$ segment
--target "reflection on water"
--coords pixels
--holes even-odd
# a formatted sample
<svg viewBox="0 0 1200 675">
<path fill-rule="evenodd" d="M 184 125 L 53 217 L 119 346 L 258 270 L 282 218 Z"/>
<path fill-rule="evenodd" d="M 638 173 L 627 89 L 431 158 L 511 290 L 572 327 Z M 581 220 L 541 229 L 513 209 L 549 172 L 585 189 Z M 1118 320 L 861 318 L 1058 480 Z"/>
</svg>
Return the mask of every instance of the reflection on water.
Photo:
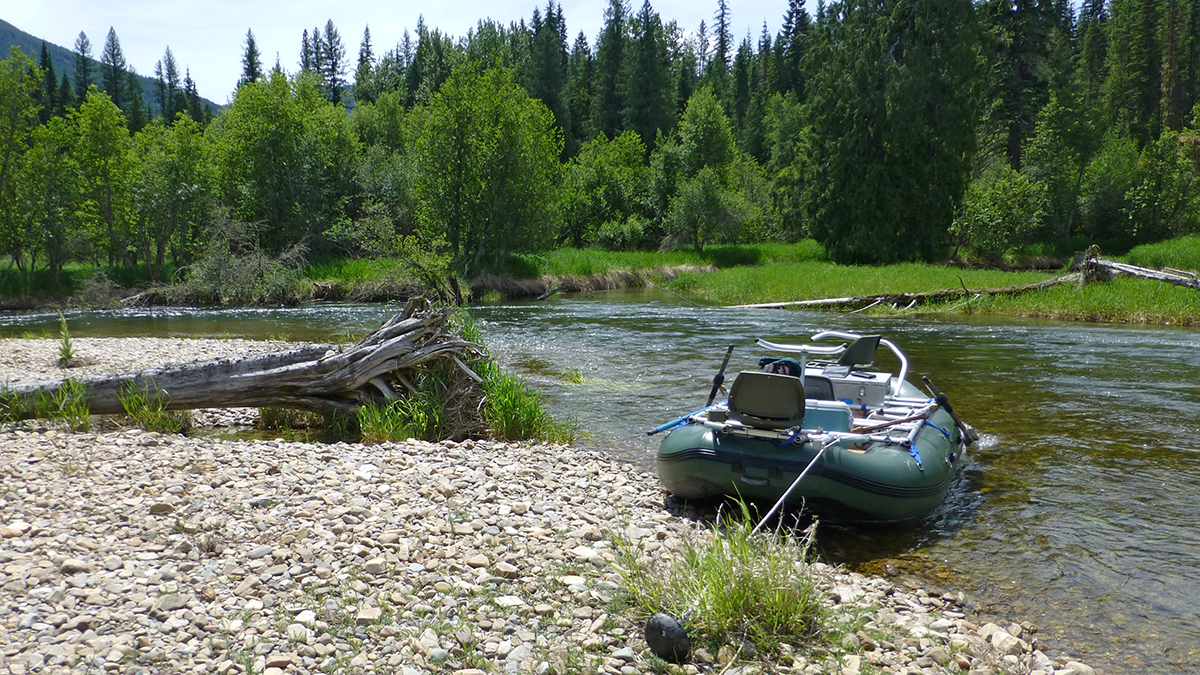
<svg viewBox="0 0 1200 675">
<path fill-rule="evenodd" d="M 1194 672 L 1200 665 L 1200 510 L 1195 487 L 1200 480 L 1200 334 L 1194 330 L 1091 325 L 984 317 L 889 319 L 814 313 L 695 308 L 654 292 L 625 292 L 528 304 L 482 307 L 474 311 L 493 351 L 543 392 L 555 413 L 575 417 L 593 436 L 587 442 L 649 467 L 657 441 L 643 431 L 702 405 L 727 344 L 736 344 L 729 374 L 756 365 L 755 336 L 791 342 L 826 328 L 883 333 L 908 352 L 914 376 L 929 374 L 962 415 L 985 434 L 972 450 L 973 460 L 942 509 L 919 525 L 902 529 L 824 529 L 818 544 L 827 556 L 871 571 L 915 574 L 938 587 L 966 591 L 985 615 L 1033 620 L 1044 642 L 1112 672 Z M 368 332 L 396 309 L 377 305 L 320 305 L 286 310 L 143 311 L 68 314 L 72 335 L 222 336 L 327 341 Z M 0 314 L 0 337 L 30 330 L 57 333 L 58 314 Z"/>
</svg>

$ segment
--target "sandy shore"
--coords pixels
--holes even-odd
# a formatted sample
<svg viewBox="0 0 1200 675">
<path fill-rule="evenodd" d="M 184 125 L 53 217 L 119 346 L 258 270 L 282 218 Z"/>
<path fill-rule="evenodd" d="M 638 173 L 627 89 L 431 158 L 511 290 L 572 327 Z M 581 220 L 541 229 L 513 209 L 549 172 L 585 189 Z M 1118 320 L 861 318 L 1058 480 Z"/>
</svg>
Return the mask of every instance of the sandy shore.
<svg viewBox="0 0 1200 675">
<path fill-rule="evenodd" d="M 677 551 L 685 538 L 707 535 L 703 525 L 665 512 L 656 476 L 600 453 L 556 445 L 487 443 L 317 444 L 162 435 L 134 429 L 76 434 L 29 422 L 0 430 L 0 672 L 217 673 L 504 673 L 655 673 L 640 627 L 615 600 L 623 591 L 610 541 L 614 532 L 656 555 Z M 1033 625 L 974 622 L 961 608 L 962 596 L 941 596 L 816 563 L 810 566 L 834 619 L 858 620 L 862 627 L 815 651 L 786 646 L 773 660 L 721 659 L 736 650 L 696 651 L 679 672 L 742 675 L 757 673 L 1091 673 L 1087 665 L 1041 652 Z M 77 339 L 75 348 L 87 364 L 71 374 L 101 373 L 276 349 L 283 344 L 229 340 Z M 0 344 L 0 382 L 58 376 L 56 340 L 2 340 Z M 251 413 L 237 413 L 230 423 L 245 422 Z"/>
</svg>

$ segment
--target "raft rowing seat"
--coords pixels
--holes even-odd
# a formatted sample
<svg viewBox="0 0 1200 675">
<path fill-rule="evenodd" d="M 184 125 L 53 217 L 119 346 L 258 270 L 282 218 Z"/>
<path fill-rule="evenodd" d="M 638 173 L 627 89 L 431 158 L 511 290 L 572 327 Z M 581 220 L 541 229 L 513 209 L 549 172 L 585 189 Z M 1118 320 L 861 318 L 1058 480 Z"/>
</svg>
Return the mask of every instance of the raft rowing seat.
<svg viewBox="0 0 1200 675">
<path fill-rule="evenodd" d="M 854 340 L 840 356 L 837 365 L 852 368 L 869 366 L 873 364 L 874 357 L 880 343 L 881 335 L 860 336 Z"/>
<path fill-rule="evenodd" d="M 803 421 L 805 412 L 805 390 L 801 380 L 795 377 L 758 371 L 743 371 L 736 377 L 730 390 L 728 417 L 752 427 L 764 429 L 785 429 L 800 426 Z"/>
</svg>

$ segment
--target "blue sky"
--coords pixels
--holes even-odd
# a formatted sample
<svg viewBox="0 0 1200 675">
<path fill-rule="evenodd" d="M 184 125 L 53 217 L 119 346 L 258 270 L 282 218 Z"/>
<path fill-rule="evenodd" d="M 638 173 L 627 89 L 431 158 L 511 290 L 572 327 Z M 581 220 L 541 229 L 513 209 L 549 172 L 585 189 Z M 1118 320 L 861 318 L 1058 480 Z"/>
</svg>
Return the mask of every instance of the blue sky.
<svg viewBox="0 0 1200 675">
<path fill-rule="evenodd" d="M 376 55 L 396 44 L 407 27 L 411 32 L 422 14 L 428 25 L 460 37 L 485 16 L 504 23 L 530 17 L 534 6 L 545 7 L 545 0 L 462 0 L 456 3 L 372 2 L 361 0 L 284 2 L 277 0 L 29 0 L 8 3 L 0 17 L 26 32 L 71 49 L 80 30 L 87 34 L 97 59 L 110 26 L 115 29 L 128 63 L 141 74 L 151 76 L 155 65 L 169 45 L 181 68 L 188 67 L 202 97 L 224 103 L 235 87 L 241 68 L 240 60 L 247 28 L 254 32 L 265 66 L 272 66 L 278 54 L 286 70 L 295 71 L 302 31 L 333 21 L 342 36 L 349 60 L 355 60 L 364 29 L 369 24 Z M 749 31 L 756 40 L 765 21 L 773 34 L 779 30 L 787 0 L 731 0 L 732 29 L 738 41 Z M 608 0 L 565 0 L 563 8 L 571 43 L 581 29 L 594 47 Z M 684 30 L 695 31 L 701 20 L 711 25 L 717 1 L 660 0 L 652 4 L 665 21 L 676 20 Z"/>
</svg>

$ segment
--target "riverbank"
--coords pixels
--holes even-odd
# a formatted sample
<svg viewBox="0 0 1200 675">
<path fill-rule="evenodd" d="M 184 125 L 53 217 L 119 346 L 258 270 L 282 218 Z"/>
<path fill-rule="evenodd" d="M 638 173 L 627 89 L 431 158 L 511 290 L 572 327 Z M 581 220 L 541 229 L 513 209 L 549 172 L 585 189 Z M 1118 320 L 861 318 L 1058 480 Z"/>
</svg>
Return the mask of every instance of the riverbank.
<svg viewBox="0 0 1200 675">
<path fill-rule="evenodd" d="M 652 474 L 599 452 L 557 445 L 483 442 L 318 445 L 155 434 L 133 429 L 74 434 L 36 423 L 0 429 L 0 644 L 0 667 L 13 672 L 70 671 L 235 673 L 332 672 L 458 673 L 511 672 L 661 672 L 665 667 L 647 652 L 639 620 L 625 604 L 612 537 L 638 543 L 647 551 L 678 553 L 685 539 L 709 536 L 704 523 L 663 511 L 661 488 Z M 940 595 L 816 563 L 808 567 L 824 595 L 828 630 L 816 644 L 786 646 L 769 658 L 708 645 L 680 670 L 690 673 L 824 672 L 1091 672 L 1085 665 L 1040 651 L 1035 626 L 988 623 L 966 613 L 962 594 Z M 261 345 L 237 341 L 77 339 L 77 350 L 92 370 L 103 371 L 254 351 Z M 52 375 L 56 343 L 51 340 L 6 340 L 0 380 Z"/>
</svg>

